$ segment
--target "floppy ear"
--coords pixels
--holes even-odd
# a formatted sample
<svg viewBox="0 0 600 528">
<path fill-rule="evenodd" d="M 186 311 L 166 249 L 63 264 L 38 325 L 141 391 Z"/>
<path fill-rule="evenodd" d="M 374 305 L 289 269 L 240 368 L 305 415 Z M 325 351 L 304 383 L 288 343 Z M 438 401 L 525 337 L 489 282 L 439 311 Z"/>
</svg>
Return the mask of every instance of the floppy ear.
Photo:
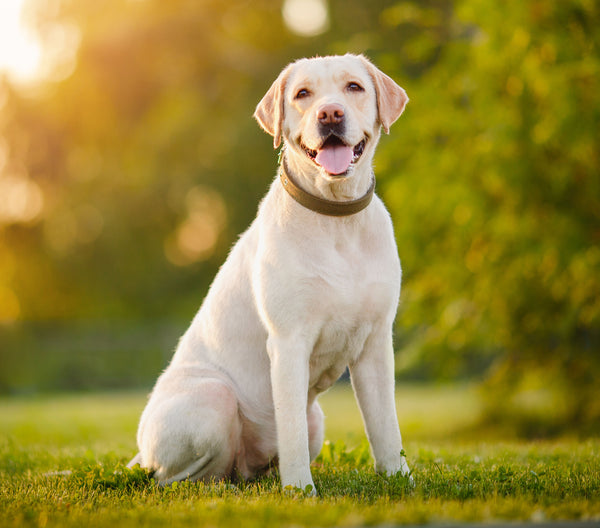
<svg viewBox="0 0 600 528">
<path fill-rule="evenodd" d="M 279 75 L 257 106 L 254 113 L 254 117 L 265 131 L 274 137 L 274 148 L 277 148 L 281 142 L 281 131 L 284 115 L 284 94 L 285 86 L 289 73 L 289 65 Z"/>
<path fill-rule="evenodd" d="M 359 56 L 365 66 L 373 81 L 375 86 L 377 97 L 377 104 L 380 122 L 385 132 L 389 134 L 389 128 L 400 116 L 409 100 L 405 91 L 392 79 L 377 68 L 367 59 L 363 56 Z"/>
</svg>

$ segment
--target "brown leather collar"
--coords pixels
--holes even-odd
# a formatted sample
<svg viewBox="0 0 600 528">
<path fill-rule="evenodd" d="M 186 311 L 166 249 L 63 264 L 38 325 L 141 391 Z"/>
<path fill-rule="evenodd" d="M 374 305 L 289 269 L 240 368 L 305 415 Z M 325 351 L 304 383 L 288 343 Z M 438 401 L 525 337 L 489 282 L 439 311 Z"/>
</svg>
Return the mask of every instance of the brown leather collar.
<svg viewBox="0 0 600 528">
<path fill-rule="evenodd" d="M 375 183 L 375 177 L 373 176 L 371 184 L 365 195 L 355 200 L 339 202 L 321 198 L 309 193 L 300 187 L 296 181 L 292 178 L 291 173 L 286 166 L 285 160 L 282 161 L 280 168 L 280 180 L 284 188 L 291 197 L 297 202 L 308 209 L 321 214 L 331 216 L 347 216 L 355 214 L 361 211 L 367 207 L 371 201 L 374 193 Z"/>
</svg>

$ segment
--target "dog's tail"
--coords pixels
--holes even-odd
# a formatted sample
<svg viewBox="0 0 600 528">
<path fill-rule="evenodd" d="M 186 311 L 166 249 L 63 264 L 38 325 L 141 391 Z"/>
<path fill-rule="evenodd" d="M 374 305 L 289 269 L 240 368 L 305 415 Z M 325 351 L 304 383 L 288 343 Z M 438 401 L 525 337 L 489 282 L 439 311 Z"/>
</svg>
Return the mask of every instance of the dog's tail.
<svg viewBox="0 0 600 528">
<path fill-rule="evenodd" d="M 126 467 L 130 469 L 134 467 L 136 464 L 141 465 L 142 461 L 141 454 L 139 453 L 138 452 L 130 462 L 129 461 Z"/>
</svg>

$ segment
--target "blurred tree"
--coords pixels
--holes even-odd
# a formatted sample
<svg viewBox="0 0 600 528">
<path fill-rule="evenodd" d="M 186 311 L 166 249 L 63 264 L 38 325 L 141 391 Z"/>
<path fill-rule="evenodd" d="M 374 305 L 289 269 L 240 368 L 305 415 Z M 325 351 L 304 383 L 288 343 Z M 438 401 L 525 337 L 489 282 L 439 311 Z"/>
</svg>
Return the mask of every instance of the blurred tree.
<svg viewBox="0 0 600 528">
<path fill-rule="evenodd" d="M 196 305 L 234 236 L 247 222 L 275 167 L 265 170 L 270 154 L 268 148 L 255 148 L 263 138 L 260 133 L 250 134 L 252 102 L 267 85 L 271 56 L 278 52 L 265 37 L 267 27 L 282 28 L 278 9 L 269 2 L 185 2 L 135 2 L 112 0 L 100 6 L 89 2 L 63 2 L 59 16 L 79 26 L 82 34 L 75 73 L 32 99 L 7 87 L 3 131 L 8 157 L 7 168 L 22 167 L 24 178 L 43 190 L 43 212 L 26 222 L 7 222 L 2 228 L 3 248 L 17 264 L 8 285 L 17 299 L 20 319 L 112 317 L 161 314 L 181 304 L 178 292 Z M 54 20 L 47 14 L 37 12 L 41 31 Z M 192 282 L 197 293 L 193 302 L 190 287 Z M 37 295 L 40 289 L 49 290 L 45 296 Z"/>
<path fill-rule="evenodd" d="M 595 424 L 600 417 L 600 393 L 597 382 L 600 366 L 600 157 L 598 129 L 600 122 L 600 59 L 598 54 L 600 13 L 597 4 L 588 2 L 548 2 L 494 3 L 472 0 L 459 3 L 450 26 L 452 33 L 436 63 L 406 87 L 413 98 L 398 137 L 385 145 L 378 162 L 395 175 L 386 181 L 385 196 L 394 217 L 406 274 L 401 324 L 413 329 L 404 339 L 410 352 L 404 360 L 428 364 L 433 374 L 450 378 L 486 356 L 492 363 L 486 385 L 491 417 L 520 414 L 531 424 L 530 414 L 542 409 L 550 411 L 549 423 Z M 527 391 L 549 389 L 544 401 L 527 401 Z M 402 78 L 401 68 L 392 73 Z"/>
</svg>

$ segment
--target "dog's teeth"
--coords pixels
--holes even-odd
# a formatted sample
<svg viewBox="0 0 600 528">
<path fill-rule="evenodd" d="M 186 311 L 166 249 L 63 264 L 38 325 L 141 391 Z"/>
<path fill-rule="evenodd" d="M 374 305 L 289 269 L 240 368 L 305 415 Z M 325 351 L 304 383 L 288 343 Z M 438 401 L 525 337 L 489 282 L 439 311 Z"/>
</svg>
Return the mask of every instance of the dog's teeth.
<svg viewBox="0 0 600 528">
<path fill-rule="evenodd" d="M 355 163 L 361 156 L 364 150 L 365 145 L 365 141 L 363 140 L 362 142 L 355 146 L 354 150 L 354 154 L 352 159 L 352 163 Z"/>
</svg>

